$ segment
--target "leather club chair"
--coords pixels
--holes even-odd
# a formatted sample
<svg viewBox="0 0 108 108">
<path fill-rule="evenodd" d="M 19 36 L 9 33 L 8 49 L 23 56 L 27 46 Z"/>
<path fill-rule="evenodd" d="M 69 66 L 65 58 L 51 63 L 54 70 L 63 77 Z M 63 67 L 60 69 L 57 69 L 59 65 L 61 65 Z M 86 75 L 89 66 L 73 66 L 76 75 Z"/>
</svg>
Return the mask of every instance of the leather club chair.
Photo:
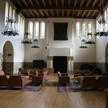
<svg viewBox="0 0 108 108">
<path fill-rule="evenodd" d="M 74 71 L 74 78 L 78 76 L 83 76 L 83 71 L 79 69 L 78 69 Z"/>
<path fill-rule="evenodd" d="M 24 76 L 28 76 L 30 72 L 30 69 L 26 68 L 25 69 L 20 71 L 18 74 L 19 75 Z"/>
</svg>

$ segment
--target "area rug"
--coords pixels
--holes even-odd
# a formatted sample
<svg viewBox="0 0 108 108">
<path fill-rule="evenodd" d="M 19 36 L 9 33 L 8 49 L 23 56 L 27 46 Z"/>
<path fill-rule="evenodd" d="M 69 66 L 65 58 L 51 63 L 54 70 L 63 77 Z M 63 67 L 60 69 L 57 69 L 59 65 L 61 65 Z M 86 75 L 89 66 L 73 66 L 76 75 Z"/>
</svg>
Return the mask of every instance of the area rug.
<svg viewBox="0 0 108 108">
<path fill-rule="evenodd" d="M 36 92 L 41 90 L 41 89 L 46 83 L 48 79 L 46 79 L 43 84 L 36 85 L 32 85 L 32 81 L 31 81 L 25 86 L 23 90 L 22 89 L 18 87 L 13 87 L 15 88 L 8 89 L 5 87 L 0 88 L 0 91 L 4 90 L 13 91 L 31 91 Z"/>
<path fill-rule="evenodd" d="M 70 78 L 70 84 L 71 85 L 67 84 L 64 86 L 58 86 L 58 90 L 56 91 L 61 92 L 76 92 L 81 91 L 81 85 L 78 80 L 79 79 Z"/>
<path fill-rule="evenodd" d="M 25 86 L 26 87 L 22 90 L 25 91 L 34 91 L 32 92 L 40 91 L 43 86 L 47 81 L 46 79 L 43 84 L 37 85 L 32 85 L 32 82 L 31 82 Z"/>
</svg>

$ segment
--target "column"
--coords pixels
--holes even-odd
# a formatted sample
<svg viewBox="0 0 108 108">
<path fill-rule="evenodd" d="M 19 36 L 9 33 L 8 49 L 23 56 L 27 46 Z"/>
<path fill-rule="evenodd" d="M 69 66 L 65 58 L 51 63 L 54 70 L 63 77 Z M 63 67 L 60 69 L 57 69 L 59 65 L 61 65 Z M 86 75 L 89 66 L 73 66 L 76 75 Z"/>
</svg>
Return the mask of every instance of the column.
<svg viewBox="0 0 108 108">
<path fill-rule="evenodd" d="M 2 55 L 4 54 L 0 53 L 0 72 L 2 69 Z"/>
</svg>

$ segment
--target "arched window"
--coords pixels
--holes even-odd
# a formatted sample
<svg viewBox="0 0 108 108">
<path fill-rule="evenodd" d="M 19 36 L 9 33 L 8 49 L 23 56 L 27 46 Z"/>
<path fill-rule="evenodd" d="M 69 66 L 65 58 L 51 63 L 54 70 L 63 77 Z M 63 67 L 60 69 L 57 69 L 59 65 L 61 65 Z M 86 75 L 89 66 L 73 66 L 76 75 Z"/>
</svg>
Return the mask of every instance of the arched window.
<svg viewBox="0 0 108 108">
<path fill-rule="evenodd" d="M 9 17 L 13 18 L 12 17 L 12 7 L 10 5 L 9 10 Z"/>
<path fill-rule="evenodd" d="M 45 38 L 45 22 L 43 20 L 40 25 L 40 38 L 43 39 Z"/>
<path fill-rule="evenodd" d="M 20 35 L 20 15 L 18 15 L 18 32 Z"/>
<path fill-rule="evenodd" d="M 88 32 L 91 33 L 92 31 L 92 24 L 90 22 L 88 25 Z"/>
<path fill-rule="evenodd" d="M 38 39 L 39 37 L 39 22 L 37 21 L 35 22 L 34 33 L 34 38 Z"/>
<path fill-rule="evenodd" d="M 15 10 L 13 8 L 13 17 L 12 17 L 15 21 Z M 12 26 L 14 30 L 14 22 L 12 25 Z"/>
<path fill-rule="evenodd" d="M 105 9 L 104 18 L 105 16 L 105 22 L 107 19 L 107 11 Z M 107 31 L 107 23 L 105 23 L 105 31 Z"/>
<path fill-rule="evenodd" d="M 6 21 L 8 17 L 8 12 L 9 6 L 8 2 L 6 2 L 5 7 L 5 26 L 7 24 Z"/>
<path fill-rule="evenodd" d="M 23 34 L 22 32 L 23 36 L 24 36 L 25 24 L 25 20 L 23 18 Z"/>
<path fill-rule="evenodd" d="M 30 34 L 28 38 L 31 39 L 32 39 L 33 35 L 33 22 L 31 20 L 28 25 L 28 31 Z"/>
<path fill-rule="evenodd" d="M 76 25 L 76 36 L 79 37 L 80 35 L 80 22 L 77 22 Z"/>
<path fill-rule="evenodd" d="M 82 26 L 83 37 L 86 37 L 86 23 L 83 23 Z"/>
</svg>

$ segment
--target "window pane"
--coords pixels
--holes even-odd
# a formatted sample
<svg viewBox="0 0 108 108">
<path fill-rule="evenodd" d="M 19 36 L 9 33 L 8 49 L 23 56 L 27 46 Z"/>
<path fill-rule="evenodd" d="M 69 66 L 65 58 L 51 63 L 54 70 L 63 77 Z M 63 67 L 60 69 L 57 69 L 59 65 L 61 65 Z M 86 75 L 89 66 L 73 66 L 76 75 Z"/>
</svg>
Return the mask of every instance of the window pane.
<svg viewBox="0 0 108 108">
<path fill-rule="evenodd" d="M 33 22 L 29 22 L 28 31 L 30 34 L 28 38 L 31 39 L 32 39 L 33 35 Z"/>
<path fill-rule="evenodd" d="M 6 21 L 6 20 L 8 17 L 8 10 L 9 6 L 7 1 L 6 3 L 5 8 L 5 26 L 7 24 Z"/>
<path fill-rule="evenodd" d="M 36 22 L 35 25 L 35 32 L 34 35 L 35 33 L 35 38 L 39 38 L 39 22 Z"/>
<path fill-rule="evenodd" d="M 45 38 L 45 22 L 41 22 L 41 26 L 40 33 L 41 34 L 40 37 L 41 39 Z"/>
<path fill-rule="evenodd" d="M 83 32 L 83 36 L 86 37 L 86 27 L 84 22 L 82 26 Z"/>
<path fill-rule="evenodd" d="M 80 35 L 80 23 L 76 23 L 76 36 L 79 37 Z"/>
<path fill-rule="evenodd" d="M 10 5 L 9 10 L 9 17 L 13 18 L 12 17 L 12 7 Z"/>
<path fill-rule="evenodd" d="M 90 34 L 92 31 L 92 26 L 89 22 L 88 26 L 88 30 Z"/>
</svg>

